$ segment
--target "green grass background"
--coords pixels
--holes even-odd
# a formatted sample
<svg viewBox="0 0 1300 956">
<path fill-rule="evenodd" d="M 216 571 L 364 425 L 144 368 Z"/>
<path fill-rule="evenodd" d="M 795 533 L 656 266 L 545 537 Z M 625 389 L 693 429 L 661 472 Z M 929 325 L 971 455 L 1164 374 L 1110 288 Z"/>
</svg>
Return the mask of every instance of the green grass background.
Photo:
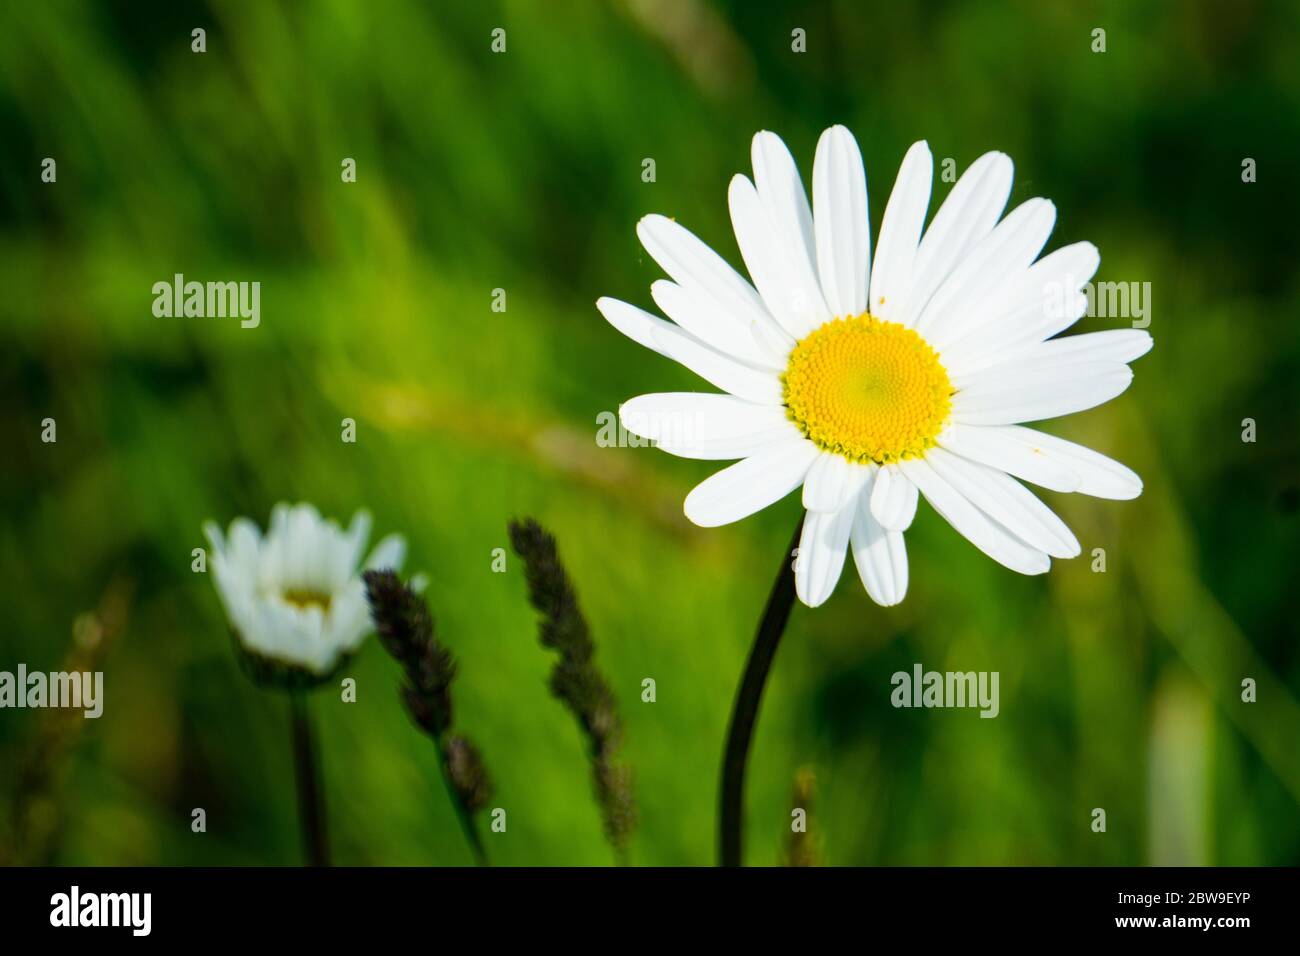
<svg viewBox="0 0 1300 956">
<path fill-rule="evenodd" d="M 533 513 L 557 535 L 621 706 L 641 817 L 630 855 L 640 865 L 713 862 L 717 775 L 728 712 L 757 617 L 799 509 L 795 498 L 722 530 L 694 529 L 680 501 L 712 468 L 642 448 L 597 448 L 596 415 L 641 392 L 708 387 L 610 329 L 593 307 L 603 293 L 650 307 L 648 284 L 661 274 L 634 238 L 636 219 L 652 211 L 675 216 L 738 265 L 724 194 L 758 128 L 780 132 L 809 176 L 817 134 L 836 121 L 854 130 L 866 160 L 874 226 L 906 146 L 922 137 L 961 168 L 994 147 L 1016 160 L 1014 202 L 1044 194 L 1060 209 L 1051 247 L 1087 238 L 1102 249 L 1100 280 L 1151 282 L 1154 346 L 1122 399 L 1049 427 L 1131 464 L 1147 482 L 1141 499 L 1120 503 L 1044 492 L 1090 550 L 1106 549 L 1104 575 L 1082 557 L 1027 580 L 993 565 L 923 505 L 909 541 L 912 587 L 901 608 L 874 607 L 849 567 L 833 599 L 817 611 L 796 607 L 761 714 L 748 787 L 748 861 L 780 860 L 797 769 L 816 771 L 811 826 L 826 864 L 1295 864 L 1300 862 L 1300 656 L 1296 620 L 1300 260 L 1300 9 L 1290 2 L 1094 3 L 458 2 L 300 3 L 6 3 L 0 10 L 0 501 L 0 669 L 60 667 L 78 615 L 129 593 L 124 629 L 105 655 L 107 706 L 99 722 L 72 721 L 63 751 L 43 744 L 44 713 L 0 711 L 0 848 L 45 832 L 27 861 L 96 864 L 295 864 L 300 858 L 284 699 L 253 688 L 237 670 L 211 581 L 189 569 L 204 519 L 265 518 L 276 500 L 309 500 L 342 520 L 368 506 L 378 533 L 404 532 L 445 641 L 458 657 L 457 722 L 484 750 L 509 827 L 487 841 L 499 864 L 609 864 L 578 729 L 545 690 L 547 667 L 517 561 L 492 574 L 508 518 Z M 399 708 L 396 667 L 371 640 L 355 662 L 356 704 L 327 687 L 315 696 L 336 860 L 356 864 L 469 863 L 429 747 Z M 912 666 L 1001 672 L 1001 715 L 892 709 L 889 676 Z M 234 319 L 155 319 L 150 286 L 179 272 L 193 279 L 261 281 L 262 326 L 244 331 Z M 19 806 L 24 771 L 52 753 L 50 782 Z M 40 443 L 44 417 L 57 419 L 58 444 Z M 1242 678 L 1258 680 L 1258 703 L 1240 701 Z M 58 160 L 57 184 L 39 181 L 45 156 Z M 358 421 L 357 444 L 340 442 L 342 418 Z M 190 52 L 192 28 L 207 29 L 207 53 Z M 340 182 L 342 158 L 356 158 L 358 182 Z M 507 29 L 507 53 L 489 51 L 493 28 Z M 1258 182 L 1242 183 L 1242 158 L 1257 160 Z M 207 810 L 207 833 L 190 832 L 194 807 Z M 808 53 L 791 52 L 793 28 L 806 29 Z M 645 677 L 657 681 L 657 702 L 640 702 Z M 1094 807 L 1107 810 L 1107 832 L 1091 831 Z M 1257 421 L 1258 442 L 1240 440 L 1245 417 Z M 494 288 L 508 293 L 506 313 L 490 311 Z M 1095 27 L 1107 30 L 1106 53 L 1091 52 Z"/>
</svg>

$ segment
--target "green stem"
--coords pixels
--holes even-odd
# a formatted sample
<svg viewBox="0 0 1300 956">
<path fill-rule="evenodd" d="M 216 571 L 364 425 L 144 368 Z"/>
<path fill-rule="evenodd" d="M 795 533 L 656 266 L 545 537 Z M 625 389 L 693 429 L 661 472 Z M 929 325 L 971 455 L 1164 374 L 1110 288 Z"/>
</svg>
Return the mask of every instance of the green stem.
<svg viewBox="0 0 1300 956">
<path fill-rule="evenodd" d="M 491 866 L 470 810 L 466 807 L 455 786 L 448 763 L 448 756 L 445 744 L 445 733 L 437 738 L 437 747 L 439 768 L 450 799 L 455 810 L 461 828 L 469 845 L 476 864 L 481 867 Z"/>
<path fill-rule="evenodd" d="M 307 708 L 306 694 L 301 691 L 291 691 L 291 725 L 300 818 L 307 864 L 314 867 L 330 866 L 325 811 L 314 738 Z"/>
<path fill-rule="evenodd" d="M 722 769 L 720 799 L 719 857 L 721 866 L 738 866 L 742 865 L 744 783 L 747 759 L 763 691 L 775 654 L 789 618 L 796 595 L 792 556 L 799 543 L 804 520 L 802 515 L 787 551 L 782 557 L 780 568 L 764 610 L 732 711 Z"/>
</svg>

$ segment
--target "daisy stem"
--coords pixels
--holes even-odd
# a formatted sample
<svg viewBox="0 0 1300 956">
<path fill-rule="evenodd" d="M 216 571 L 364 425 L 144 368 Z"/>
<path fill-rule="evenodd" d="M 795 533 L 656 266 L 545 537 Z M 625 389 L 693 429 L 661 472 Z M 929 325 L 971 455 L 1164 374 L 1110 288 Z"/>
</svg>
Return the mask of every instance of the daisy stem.
<svg viewBox="0 0 1300 956">
<path fill-rule="evenodd" d="M 446 745 L 447 734 L 444 733 L 437 738 L 437 747 L 439 768 L 460 825 L 472 852 L 476 865 L 483 867 L 490 866 L 482 841 L 474 821 L 473 815 L 455 786 L 449 764 L 449 756 Z"/>
<path fill-rule="evenodd" d="M 300 817 L 308 866 L 316 867 L 329 866 L 329 861 L 324 804 L 320 782 L 314 737 L 307 707 L 307 695 L 301 691 L 290 691 L 291 724 Z"/>
<path fill-rule="evenodd" d="M 721 778 L 719 848 L 720 864 L 724 866 L 740 866 L 742 861 L 744 780 L 748 754 L 764 687 L 778 646 L 789 618 L 796 594 L 792 555 L 799 542 L 804 521 L 802 514 L 789 546 L 783 555 L 779 571 L 767 601 L 736 697 L 731 716 Z"/>
</svg>

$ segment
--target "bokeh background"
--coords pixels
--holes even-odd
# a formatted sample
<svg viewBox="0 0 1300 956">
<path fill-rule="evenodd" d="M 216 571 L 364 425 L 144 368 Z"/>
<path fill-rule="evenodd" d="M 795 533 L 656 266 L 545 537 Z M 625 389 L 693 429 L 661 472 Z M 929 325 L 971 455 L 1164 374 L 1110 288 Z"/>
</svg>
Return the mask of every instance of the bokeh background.
<svg viewBox="0 0 1300 956">
<path fill-rule="evenodd" d="M 1051 247 L 1087 238 L 1103 251 L 1099 280 L 1150 282 L 1153 349 L 1121 400 L 1048 427 L 1130 463 L 1147 485 L 1133 503 L 1043 493 L 1077 531 L 1086 555 L 1029 580 L 994 566 L 924 506 L 909 539 L 912 587 L 901 608 L 874 607 L 849 566 L 834 599 L 815 612 L 797 606 L 763 707 L 749 773 L 748 862 L 783 860 L 795 777 L 807 767 L 816 779 L 810 819 L 817 859 L 826 864 L 1300 864 L 1300 659 L 1296 622 L 1300 260 L 1300 8 L 1289 2 L 1005 4 L 670 0 L 315 3 L 5 3 L 0 14 L 0 497 L 0 669 L 54 669 L 89 656 L 106 672 L 106 711 L 98 722 L 27 710 L 0 712 L 0 855 L 9 861 L 91 864 L 294 864 L 300 859 L 285 699 L 251 686 L 238 670 L 212 583 L 189 567 L 204 519 L 266 518 L 276 500 L 308 500 L 343 520 L 362 506 L 411 542 L 408 570 L 424 570 L 440 636 L 458 655 L 457 724 L 481 745 L 509 823 L 488 849 L 499 864 L 609 864 L 578 727 L 545 689 L 550 656 L 539 647 L 518 561 L 491 572 L 509 517 L 534 514 L 557 535 L 623 713 L 641 818 L 629 854 L 633 864 L 707 864 L 714 860 L 716 787 L 727 714 L 758 615 L 800 509 L 795 497 L 733 527 L 703 531 L 682 518 L 681 499 L 712 467 L 641 448 L 597 446 L 598 416 L 640 392 L 708 387 L 611 330 L 593 308 L 602 293 L 646 305 L 658 268 L 638 246 L 633 226 L 648 211 L 675 216 L 738 265 L 724 194 L 758 128 L 780 132 L 809 176 L 817 134 L 837 121 L 856 132 L 867 163 L 874 226 L 906 146 L 922 137 L 961 168 L 992 147 L 1017 161 L 1013 202 L 1044 194 L 1060 208 Z M 350 864 L 469 863 L 430 748 L 398 705 L 398 668 L 371 640 L 352 666 L 357 703 L 328 687 L 315 695 L 335 859 Z M 1002 715 L 892 709 L 889 675 L 918 661 L 931 669 L 1000 671 Z M 180 271 L 190 279 L 261 281 L 262 322 L 153 317 L 151 285 Z M 40 182 L 42 158 L 57 159 L 57 184 Z M 190 52 L 192 28 L 207 29 L 207 53 Z M 57 419 L 57 444 L 40 442 L 43 418 Z M 339 440 L 343 417 L 359 423 L 355 445 Z M 357 183 L 341 183 L 342 158 L 356 159 Z M 207 810 L 207 833 L 190 832 L 194 807 Z M 1258 702 L 1240 700 L 1245 677 L 1258 681 Z M 791 52 L 792 29 L 806 30 L 807 53 Z M 1244 158 L 1257 160 L 1258 182 L 1242 183 Z M 494 28 L 506 29 L 506 53 L 489 50 Z M 1091 570 L 1091 549 L 1106 549 L 1106 573 Z M 645 677 L 657 681 L 657 702 L 640 701 Z M 1257 442 L 1242 442 L 1242 419 L 1256 420 Z M 1090 829 L 1096 807 L 1107 810 L 1107 833 Z"/>
</svg>

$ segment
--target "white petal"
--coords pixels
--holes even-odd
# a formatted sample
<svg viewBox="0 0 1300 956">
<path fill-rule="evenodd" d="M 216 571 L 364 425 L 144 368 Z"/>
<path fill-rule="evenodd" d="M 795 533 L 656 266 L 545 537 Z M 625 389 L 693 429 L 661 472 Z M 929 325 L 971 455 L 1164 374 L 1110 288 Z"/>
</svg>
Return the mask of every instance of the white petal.
<svg viewBox="0 0 1300 956">
<path fill-rule="evenodd" d="M 779 406 L 753 404 L 729 395 L 682 392 L 678 393 L 655 393 L 639 396 L 624 403 L 619 410 L 620 421 L 629 432 L 655 441 L 660 449 L 681 457 L 700 459 L 736 459 L 750 456 L 773 442 L 800 435 Z"/>
<path fill-rule="evenodd" d="M 246 517 L 239 517 L 232 522 L 228 531 L 226 554 L 232 565 L 244 568 L 249 572 L 256 572 L 265 540 L 254 522 Z"/>
<path fill-rule="evenodd" d="M 296 608 L 276 600 L 268 600 L 261 603 L 258 623 L 251 634 L 242 635 L 244 642 L 254 650 L 275 658 L 304 666 L 318 673 L 324 673 L 337 657 L 338 649 L 325 643 L 323 632 L 324 617 L 319 607 Z"/>
<path fill-rule="evenodd" d="M 918 488 L 905 477 L 895 464 L 888 464 L 879 469 L 870 495 L 870 509 L 873 517 L 886 529 L 901 532 L 907 530 L 914 518 L 918 501 Z"/>
<path fill-rule="evenodd" d="M 1046 242 L 1055 223 L 1056 211 L 1053 203 L 1037 197 L 1027 201 L 1016 208 L 965 256 L 928 302 L 915 324 L 915 329 L 940 350 L 970 324 L 979 320 L 978 305 L 994 297 L 1013 280 L 1023 276 Z"/>
<path fill-rule="evenodd" d="M 1100 405 L 1122 393 L 1132 381 L 1132 371 L 1124 364 L 1096 362 L 1059 367 L 1014 369 L 995 374 L 993 370 L 983 373 L 973 384 L 953 395 L 952 421 L 963 424 L 984 425 L 1010 424 L 1048 419 L 1081 411 Z"/>
<path fill-rule="evenodd" d="M 932 156 L 927 143 L 921 140 L 911 146 L 904 158 L 883 216 L 870 283 L 869 310 L 874 317 L 896 322 L 903 311 L 911 284 L 917 250 L 929 205 L 932 183 Z"/>
<path fill-rule="evenodd" d="M 1011 433 L 1016 426 L 987 427 L 950 424 L 938 437 L 937 441 L 940 446 L 963 457 L 989 466 L 1055 491 L 1066 492 L 1078 491 L 1081 483 L 1081 477 L 1062 461 L 1049 456 L 1031 446 Z"/>
<path fill-rule="evenodd" d="M 863 494 L 854 512 L 851 545 L 860 578 L 871 599 L 882 606 L 892 606 L 902 602 L 908 587 L 908 564 L 903 533 L 885 529 L 873 517 L 868 502 L 868 495 Z"/>
<path fill-rule="evenodd" d="M 321 593 L 330 593 L 333 582 L 331 571 L 333 565 L 347 557 L 347 547 L 345 534 L 335 521 L 319 521 L 310 527 L 304 537 L 305 558 L 302 564 L 303 572 L 302 584 Z"/>
<path fill-rule="evenodd" d="M 350 653 L 357 648 L 372 629 L 368 603 L 365 597 L 365 589 L 360 579 L 354 579 L 335 599 L 331 606 L 330 614 L 326 624 L 326 641 L 338 649 L 339 653 Z M 411 587 L 415 588 L 416 582 L 412 580 Z"/>
<path fill-rule="evenodd" d="M 1016 440 L 1022 441 L 1034 452 L 1068 467 L 1080 476 L 1081 483 L 1076 490 L 1082 494 L 1109 499 L 1126 500 L 1138 497 L 1144 487 L 1141 478 L 1129 468 L 1089 448 L 1037 430 L 1018 426 L 1010 426 L 1000 430 Z"/>
<path fill-rule="evenodd" d="M 796 343 L 795 339 L 774 319 L 769 316 L 769 320 L 762 324 L 755 324 L 751 326 L 751 331 L 759 349 L 765 354 L 771 356 L 783 370 L 788 362 L 789 355 Z"/>
<path fill-rule="evenodd" d="M 825 321 L 825 315 L 817 313 L 810 307 L 805 290 L 792 276 L 792 267 L 787 257 L 787 251 L 777 232 L 777 227 L 761 200 L 754 185 L 744 175 L 736 175 L 731 182 L 728 193 L 730 213 L 738 245 L 749 273 L 768 310 L 785 332 L 795 340 L 801 339 Z"/>
<path fill-rule="evenodd" d="M 1022 485 L 1005 473 L 965 459 L 939 448 L 930 450 L 925 459 L 938 474 L 975 506 L 1032 547 L 1058 558 L 1074 558 L 1081 550 L 1076 537 L 1058 516 Z"/>
<path fill-rule="evenodd" d="M 366 509 L 360 509 L 354 515 L 347 532 L 339 537 L 337 544 L 332 550 L 332 555 L 327 568 L 324 584 L 328 592 L 332 593 L 344 586 L 360 564 L 372 527 L 372 517 Z"/>
<path fill-rule="evenodd" d="M 1049 340 L 1027 351 L 1026 356 L 1041 356 L 1053 360 L 1065 358 L 1092 361 L 1107 361 L 1129 363 L 1146 354 L 1153 347 L 1153 340 L 1148 332 L 1135 329 L 1114 329 Z"/>
<path fill-rule="evenodd" d="M 1005 373 L 1018 374 L 1023 371 L 1057 369 L 1084 363 L 1106 362 L 1122 364 L 1132 362 L 1150 350 L 1154 342 L 1148 332 L 1134 329 L 1115 329 L 1058 338 L 1012 350 L 1005 355 L 1002 360 L 979 369 L 951 376 L 953 386 L 959 390 L 987 377 L 999 377 Z"/>
<path fill-rule="evenodd" d="M 837 512 L 808 512 L 805 517 L 795 568 L 796 593 L 802 602 L 809 607 L 818 607 L 830 597 L 842 572 L 857 504 L 855 498 Z"/>
<path fill-rule="evenodd" d="M 777 241 L 783 248 L 790 272 L 790 280 L 797 290 L 796 300 L 818 326 L 831 317 L 826 307 L 817 273 L 813 220 L 806 193 L 795 162 L 788 148 L 775 133 L 760 130 L 753 138 L 751 152 L 754 174 L 754 184 L 771 221 L 777 229 Z"/>
<path fill-rule="evenodd" d="M 403 563 L 406 551 L 406 544 L 403 537 L 398 534 L 390 534 L 382 539 L 375 547 L 366 561 L 365 567 L 369 569 L 392 568 L 399 571 Z"/>
<path fill-rule="evenodd" d="M 990 152 L 977 159 L 958 181 L 926 230 L 917 249 L 906 307 L 896 320 L 911 327 L 933 294 L 968 252 L 992 231 L 1009 197 L 1013 175 L 1013 163 L 1004 153 Z"/>
<path fill-rule="evenodd" d="M 765 404 L 780 404 L 783 399 L 779 377 L 769 370 L 759 369 L 718 352 L 670 323 L 632 305 L 607 297 L 597 300 L 597 307 L 611 325 L 638 343 L 676 361 L 718 387 L 738 397 Z"/>
<path fill-rule="evenodd" d="M 899 464 L 906 476 L 914 482 L 936 511 L 960 533 L 984 553 L 1006 567 L 1023 574 L 1038 574 L 1046 572 L 1050 566 L 1050 559 L 1044 552 L 1030 547 L 1009 531 L 989 518 L 934 470 L 924 459 L 906 459 Z"/>
<path fill-rule="evenodd" d="M 860 491 L 869 474 L 869 467 L 852 462 L 836 453 L 823 451 L 814 463 L 805 479 L 802 498 L 805 509 L 818 512 L 838 512 Z"/>
<path fill-rule="evenodd" d="M 684 288 L 713 302 L 718 311 L 732 317 L 743 326 L 762 331 L 764 336 L 784 337 L 754 288 L 719 255 L 705 243 L 678 223 L 661 215 L 653 214 L 642 218 L 637 226 L 637 233 L 644 247 L 672 279 Z"/>
<path fill-rule="evenodd" d="M 305 586 L 314 585 L 318 580 L 313 566 L 318 555 L 314 533 L 322 518 L 313 505 L 301 503 L 290 509 L 287 525 L 287 543 L 285 547 L 285 580 Z"/>
<path fill-rule="evenodd" d="M 767 347 L 755 336 L 754 329 L 721 309 L 707 296 L 679 285 L 669 280 L 656 280 L 651 286 L 652 297 L 663 313 L 688 333 L 715 349 L 727 355 L 755 365 L 779 370 L 784 368 L 783 356 Z"/>
<path fill-rule="evenodd" d="M 813 176 L 814 217 L 818 270 L 826 302 L 831 314 L 837 317 L 856 316 L 866 311 L 870 264 L 870 228 L 865 171 L 859 147 L 851 132 L 841 125 L 824 130 L 817 147 Z"/>
<path fill-rule="evenodd" d="M 960 373 L 966 369 L 990 364 L 1011 348 L 1047 339 L 1073 325 L 1086 311 L 1087 297 L 1079 292 L 1095 274 L 1100 262 L 1099 252 L 1091 242 L 1079 242 L 1054 251 L 1033 264 L 1019 280 L 1009 283 L 1005 291 L 976 306 L 976 311 L 943 347 L 943 361 L 950 372 Z"/>
<path fill-rule="evenodd" d="M 202 530 L 210 545 L 213 552 L 218 553 L 223 553 L 226 549 L 224 536 L 219 525 L 215 521 L 208 520 L 203 523 Z"/>
<path fill-rule="evenodd" d="M 801 436 L 799 430 L 786 420 L 770 427 L 761 432 L 707 440 L 678 438 L 670 436 L 656 442 L 656 447 L 660 450 L 678 457 L 697 460 L 734 460 L 752 456 L 773 445 L 780 444 Z"/>
<path fill-rule="evenodd" d="M 762 509 L 786 496 L 801 483 L 820 451 L 813 443 L 802 437 L 771 446 L 712 475 L 689 493 L 684 503 L 685 514 L 694 523 L 703 527 L 715 527 L 739 520 Z"/>
</svg>

